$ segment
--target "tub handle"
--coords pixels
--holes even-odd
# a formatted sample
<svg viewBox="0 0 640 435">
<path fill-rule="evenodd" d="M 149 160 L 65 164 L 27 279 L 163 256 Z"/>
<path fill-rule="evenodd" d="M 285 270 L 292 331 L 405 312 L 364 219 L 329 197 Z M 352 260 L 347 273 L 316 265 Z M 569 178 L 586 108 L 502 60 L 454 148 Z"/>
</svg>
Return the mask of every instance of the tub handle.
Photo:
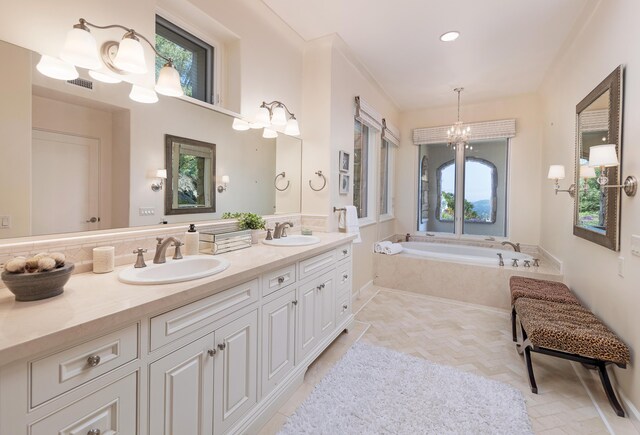
<svg viewBox="0 0 640 435">
<path fill-rule="evenodd" d="M 499 258 L 499 266 L 504 266 L 504 263 L 503 258 L 501 253 L 497 253 L 497 255 Z"/>
<path fill-rule="evenodd" d="M 531 267 L 531 263 L 530 260 L 524 260 L 524 267 L 527 268 Z"/>
<path fill-rule="evenodd" d="M 512 266 L 515 267 L 519 267 L 518 264 L 518 259 L 512 259 Z"/>
<path fill-rule="evenodd" d="M 539 267 L 540 264 L 539 263 L 540 260 L 538 258 L 534 258 L 533 261 L 533 266 L 535 267 Z"/>
</svg>

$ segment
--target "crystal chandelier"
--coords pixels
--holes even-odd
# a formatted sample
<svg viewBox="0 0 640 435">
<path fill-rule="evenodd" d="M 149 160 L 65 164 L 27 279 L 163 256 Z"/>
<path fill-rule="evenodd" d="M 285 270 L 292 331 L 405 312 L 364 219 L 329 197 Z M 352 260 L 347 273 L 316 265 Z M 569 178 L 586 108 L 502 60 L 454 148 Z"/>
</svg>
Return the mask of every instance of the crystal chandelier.
<svg viewBox="0 0 640 435">
<path fill-rule="evenodd" d="M 463 146 L 467 149 L 471 149 L 469 143 L 470 126 L 465 127 L 460 119 L 460 95 L 464 88 L 455 88 L 453 92 L 457 92 L 458 96 L 458 111 L 457 122 L 450 127 L 447 131 L 448 141 L 448 145 L 454 149 L 456 149 L 457 145 Z"/>
</svg>

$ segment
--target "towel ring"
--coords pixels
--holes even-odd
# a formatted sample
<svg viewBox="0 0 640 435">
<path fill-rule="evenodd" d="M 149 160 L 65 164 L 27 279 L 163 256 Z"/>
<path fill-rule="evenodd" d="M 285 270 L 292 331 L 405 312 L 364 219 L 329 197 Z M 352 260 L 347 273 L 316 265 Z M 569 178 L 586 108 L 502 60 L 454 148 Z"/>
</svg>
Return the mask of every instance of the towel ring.
<svg viewBox="0 0 640 435">
<path fill-rule="evenodd" d="M 283 177 L 283 180 L 286 176 L 286 174 L 284 171 L 276 175 L 276 176 L 274 180 L 274 187 L 279 191 L 285 191 L 289 188 L 290 184 L 290 182 L 288 179 L 286 186 L 283 188 L 282 189 L 278 187 L 277 183 L 279 177 Z"/>
<path fill-rule="evenodd" d="M 309 180 L 309 185 L 312 190 L 317 192 L 322 190 L 326 187 L 327 181 L 326 176 L 324 176 L 321 170 L 319 170 L 314 174 L 316 175 L 323 178 L 323 184 L 321 187 L 317 189 L 312 186 L 312 182 L 313 181 Z"/>
</svg>

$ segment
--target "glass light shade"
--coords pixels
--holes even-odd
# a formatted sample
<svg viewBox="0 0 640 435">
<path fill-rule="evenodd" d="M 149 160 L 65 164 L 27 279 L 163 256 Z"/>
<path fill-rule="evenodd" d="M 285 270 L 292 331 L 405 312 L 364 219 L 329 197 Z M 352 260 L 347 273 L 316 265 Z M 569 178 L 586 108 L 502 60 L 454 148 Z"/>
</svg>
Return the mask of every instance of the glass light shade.
<svg viewBox="0 0 640 435">
<path fill-rule="evenodd" d="M 268 128 L 264 128 L 262 137 L 265 138 L 276 138 L 278 137 L 278 133 L 274 130 Z"/>
<path fill-rule="evenodd" d="M 249 122 L 248 124 L 250 129 L 260 129 L 265 127 L 261 124 L 256 122 Z"/>
<path fill-rule="evenodd" d="M 156 176 L 157 178 L 166 179 L 167 177 L 167 170 L 165 169 L 157 169 L 156 172 Z"/>
<path fill-rule="evenodd" d="M 278 106 L 273 109 L 271 120 L 271 124 L 275 126 L 285 126 L 287 123 L 287 119 L 286 112 L 284 108 L 285 107 Z"/>
<path fill-rule="evenodd" d="M 245 131 L 250 129 L 250 124 L 246 121 L 238 118 L 234 118 L 232 125 L 232 129 L 239 131 Z"/>
<path fill-rule="evenodd" d="M 288 120 L 288 121 L 284 131 L 285 134 L 291 136 L 296 136 L 300 135 L 300 132 L 298 123 L 296 119 L 292 118 Z"/>
<path fill-rule="evenodd" d="M 603 145 L 593 146 L 589 148 L 589 167 L 614 167 L 619 165 L 615 144 L 607 144 Z"/>
<path fill-rule="evenodd" d="M 158 97 L 155 91 L 141 86 L 136 85 L 132 85 L 131 91 L 129 95 L 130 99 L 137 102 L 149 104 L 155 103 L 158 101 Z"/>
<path fill-rule="evenodd" d="M 227 175 L 223 175 L 221 179 L 221 182 L 225 184 L 228 184 L 230 181 L 230 177 Z"/>
<path fill-rule="evenodd" d="M 260 107 L 258 110 L 255 120 L 255 124 L 260 126 L 259 128 L 271 126 L 270 113 L 267 107 Z"/>
<path fill-rule="evenodd" d="M 587 165 L 581 165 L 580 168 L 580 178 L 584 178 L 585 179 L 590 178 L 594 178 L 596 177 L 595 168 L 591 167 Z"/>
<path fill-rule="evenodd" d="M 72 28 L 67 34 L 63 48 L 60 54 L 61 59 L 78 67 L 90 69 L 99 69 L 102 65 L 98 52 L 96 41 L 92 34 L 87 30 L 79 28 Z"/>
<path fill-rule="evenodd" d="M 42 55 L 40 60 L 36 67 L 39 72 L 48 77 L 60 80 L 73 80 L 79 77 L 79 73 L 74 66 L 62 60 L 46 55 Z"/>
<path fill-rule="evenodd" d="M 556 179 L 560 180 L 565 178 L 565 169 L 564 165 L 550 165 L 547 178 L 550 179 Z"/>
<path fill-rule="evenodd" d="M 112 63 L 118 68 L 129 73 L 142 74 L 147 73 L 147 68 L 145 60 L 143 47 L 140 42 L 130 37 L 125 36 L 120 42 L 118 47 L 118 51 Z"/>
<path fill-rule="evenodd" d="M 101 82 L 113 84 L 122 82 L 122 79 L 113 75 L 112 75 L 98 71 L 90 70 L 89 75 L 94 79 Z"/>
<path fill-rule="evenodd" d="M 166 63 L 160 71 L 155 90 L 160 94 L 173 97 L 178 97 L 184 95 L 180 79 L 180 75 L 176 68 L 171 65 L 172 64 Z"/>
</svg>

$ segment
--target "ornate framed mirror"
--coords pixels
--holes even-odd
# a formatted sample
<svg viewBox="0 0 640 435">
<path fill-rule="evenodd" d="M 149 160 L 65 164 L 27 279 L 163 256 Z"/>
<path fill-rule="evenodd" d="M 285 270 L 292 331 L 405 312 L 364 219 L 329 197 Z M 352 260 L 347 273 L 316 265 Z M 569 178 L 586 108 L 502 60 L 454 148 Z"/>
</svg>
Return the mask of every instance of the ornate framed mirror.
<svg viewBox="0 0 640 435">
<path fill-rule="evenodd" d="M 167 176 L 167 186 L 165 190 L 165 215 L 204 213 L 212 213 L 216 211 L 215 182 L 216 154 L 216 145 L 200 141 L 169 135 L 165 135 L 166 162 Z"/>
<path fill-rule="evenodd" d="M 622 139 L 621 135 L 623 99 L 623 67 L 619 66 L 581 101 L 576 107 L 576 141 L 575 182 L 576 190 L 573 234 L 580 237 L 615 251 L 619 251 L 620 213 L 620 189 L 602 189 L 595 178 L 601 175 L 600 169 L 589 167 L 589 153 L 591 147 L 606 144 L 616 145 L 616 154 L 622 158 Z M 621 184 L 619 167 L 604 168 L 605 174 L 609 179 L 611 184 Z"/>
</svg>

